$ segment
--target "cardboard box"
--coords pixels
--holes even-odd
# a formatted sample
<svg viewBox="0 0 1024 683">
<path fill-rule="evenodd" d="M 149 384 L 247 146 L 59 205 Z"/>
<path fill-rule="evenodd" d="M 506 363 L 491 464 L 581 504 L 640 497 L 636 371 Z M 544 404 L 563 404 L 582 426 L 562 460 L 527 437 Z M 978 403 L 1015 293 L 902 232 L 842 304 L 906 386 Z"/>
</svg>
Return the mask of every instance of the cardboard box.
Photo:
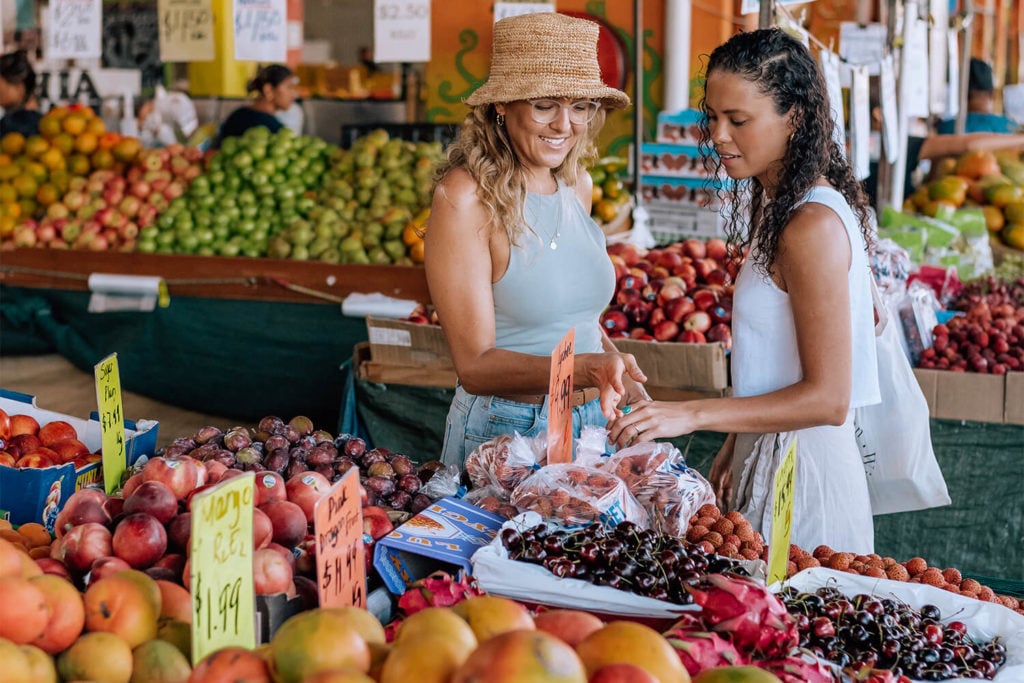
<svg viewBox="0 0 1024 683">
<path fill-rule="evenodd" d="M 614 344 L 619 351 L 633 354 L 638 364 L 648 377 L 647 386 L 671 389 L 685 389 L 706 392 L 724 392 L 729 386 L 728 368 L 724 346 L 720 343 L 694 344 L 642 341 L 630 339 L 613 339 Z"/>
<path fill-rule="evenodd" d="M 442 498 L 375 543 L 373 566 L 383 579 L 385 585 L 392 593 L 402 594 L 410 583 L 440 569 L 454 575 L 460 570 L 471 571 L 470 558 L 477 549 L 491 542 L 506 519 L 454 498 Z"/>
<path fill-rule="evenodd" d="M 455 369 L 445 335 L 440 326 L 419 324 L 390 319 L 367 317 L 367 326 L 372 358 L 374 362 L 392 365 L 422 366 Z"/>
<path fill-rule="evenodd" d="M 440 368 L 429 366 L 401 365 L 377 362 L 373 357 L 369 343 L 363 342 L 354 346 L 353 365 L 356 369 L 356 375 L 359 379 L 384 384 L 394 384 L 429 387 L 454 388 L 458 377 L 453 368 Z"/>
<path fill-rule="evenodd" d="M 686 109 L 678 112 L 659 112 L 657 119 L 656 141 L 660 143 L 697 145 L 700 137 L 698 125 L 702 115 L 697 109 Z"/>
<path fill-rule="evenodd" d="M 1024 372 L 1012 372 L 1005 375 L 1004 421 L 1009 424 L 1013 424 L 1024 425 Z"/>
<path fill-rule="evenodd" d="M 914 372 L 928 403 L 930 416 L 939 419 L 954 419 L 998 423 L 1003 423 L 1005 408 L 1007 404 L 1006 385 L 1007 375 L 998 375 L 952 372 L 944 370 L 915 369 Z"/>
<path fill-rule="evenodd" d="M 76 470 L 72 463 L 41 469 L 18 469 L 0 465 L 0 519 L 7 519 L 15 525 L 33 522 L 43 523 L 51 532 L 57 515 L 66 501 L 75 491 L 90 486 L 102 485 L 102 464 L 97 462 Z M 38 408 L 32 395 L 0 389 L 0 408 L 9 414 L 29 414 L 42 425 L 57 420 L 66 421 L 76 429 L 79 438 L 93 453 L 101 448 L 101 429 L 97 414 L 93 413 L 88 420 Z M 158 422 L 149 420 L 125 421 L 127 461 L 130 466 L 143 456 L 151 456 L 156 450 Z"/>
<path fill-rule="evenodd" d="M 641 147 L 641 171 L 643 175 L 666 177 L 698 178 L 703 179 L 710 175 L 704 165 L 698 146 L 691 144 L 644 143 Z"/>
</svg>

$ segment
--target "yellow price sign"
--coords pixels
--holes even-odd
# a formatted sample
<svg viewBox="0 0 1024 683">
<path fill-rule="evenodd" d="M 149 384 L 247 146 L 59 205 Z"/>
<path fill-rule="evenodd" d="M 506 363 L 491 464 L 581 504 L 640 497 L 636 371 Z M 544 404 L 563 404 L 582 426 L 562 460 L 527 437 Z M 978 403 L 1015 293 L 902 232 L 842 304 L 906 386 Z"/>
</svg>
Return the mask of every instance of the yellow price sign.
<svg viewBox="0 0 1024 683">
<path fill-rule="evenodd" d="M 789 553 L 792 524 L 794 482 L 797 451 L 797 439 L 794 435 L 774 477 L 771 528 L 768 565 L 768 585 L 785 579 Z"/>
<path fill-rule="evenodd" d="M 359 489 L 358 468 L 352 468 L 314 505 L 314 525 L 319 603 L 321 607 L 356 606 L 366 608 L 366 568 L 362 510 Z"/>
<path fill-rule="evenodd" d="M 257 645 L 255 622 L 255 599 L 253 569 L 254 542 L 253 531 L 254 473 L 248 472 L 195 495 L 191 503 L 190 576 L 193 615 L 192 630 L 192 659 L 194 664 L 210 653 L 224 647 L 235 646 L 252 649 Z"/>
<path fill-rule="evenodd" d="M 552 352 L 549 388 L 549 398 L 547 460 L 548 464 L 567 463 L 572 462 L 572 396 L 574 389 L 573 379 L 574 359 L 574 329 L 572 327 Z"/>
<path fill-rule="evenodd" d="M 101 430 L 102 456 L 102 466 L 105 492 L 109 495 L 119 488 L 122 475 L 127 467 L 126 441 L 120 378 L 116 352 L 104 359 L 94 366 L 94 373 Z"/>
</svg>

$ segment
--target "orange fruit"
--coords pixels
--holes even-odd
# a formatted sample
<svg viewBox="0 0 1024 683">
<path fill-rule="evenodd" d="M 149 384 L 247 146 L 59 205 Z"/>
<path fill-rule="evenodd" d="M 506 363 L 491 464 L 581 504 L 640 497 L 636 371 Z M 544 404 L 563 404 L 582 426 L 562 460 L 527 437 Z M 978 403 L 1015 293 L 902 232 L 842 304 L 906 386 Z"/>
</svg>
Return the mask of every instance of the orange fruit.
<svg viewBox="0 0 1024 683">
<path fill-rule="evenodd" d="M 422 240 L 409 247 L 409 258 L 415 263 L 423 263 L 425 259 L 425 243 Z"/>
<path fill-rule="evenodd" d="M 28 174 L 16 176 L 12 184 L 19 197 L 24 198 L 34 197 L 38 191 L 39 187 L 35 179 Z"/>
<path fill-rule="evenodd" d="M 34 159 L 39 157 L 50 148 L 49 142 L 41 136 L 31 136 L 26 140 L 24 152 L 29 157 Z"/>
<path fill-rule="evenodd" d="M 62 197 L 59 191 L 52 183 L 44 183 L 38 189 L 36 197 L 37 201 L 43 206 L 49 206 L 57 201 Z"/>
<path fill-rule="evenodd" d="M 52 538 L 50 534 L 42 524 L 32 522 L 23 524 L 18 527 L 17 532 L 27 540 L 30 547 L 49 546 L 52 542 Z"/>
<path fill-rule="evenodd" d="M 63 131 L 73 136 L 77 136 L 84 132 L 88 123 L 87 119 L 82 113 L 76 112 L 65 117 L 61 123 Z"/>
<path fill-rule="evenodd" d="M 87 155 L 92 154 L 97 148 L 99 139 L 97 135 L 89 131 L 85 131 L 74 139 L 74 150 L 82 154 Z"/>
<path fill-rule="evenodd" d="M 113 167 L 115 162 L 114 156 L 109 149 L 104 149 L 102 146 L 92 154 L 90 158 L 91 162 L 91 166 L 95 169 L 109 169 Z"/>
<path fill-rule="evenodd" d="M 121 638 L 111 633 L 103 632 L 84 633 L 79 639 L 57 657 L 57 669 L 63 681 L 101 681 L 105 683 L 129 683 L 133 670 L 133 660 L 131 646 Z"/>
<path fill-rule="evenodd" d="M 1024 223 L 1009 223 L 1000 231 L 1000 236 L 1004 244 L 1019 250 L 1024 250 Z"/>
<path fill-rule="evenodd" d="M 73 152 L 75 137 L 63 132 L 51 139 L 51 143 L 52 147 L 60 151 L 60 153 L 66 156 Z"/>
<path fill-rule="evenodd" d="M 994 154 L 987 151 L 968 151 L 957 160 L 955 170 L 956 174 L 962 176 L 973 179 L 977 179 L 990 174 L 1000 173 L 1000 166 Z"/>
<path fill-rule="evenodd" d="M 24 149 L 26 140 L 23 134 L 16 132 L 12 132 L 5 135 L 0 140 L 0 151 L 6 154 L 13 156 L 20 154 Z"/>
<path fill-rule="evenodd" d="M 98 138 L 106 132 L 105 124 L 102 118 L 96 117 L 95 116 L 89 119 L 86 129 L 86 132 L 95 136 Z"/>
<path fill-rule="evenodd" d="M 122 137 L 114 146 L 112 150 L 114 158 L 118 161 L 129 163 L 134 161 L 141 151 L 141 144 L 138 139 L 130 137 Z"/>
<path fill-rule="evenodd" d="M 48 139 L 51 139 L 59 135 L 62 131 L 60 117 L 55 113 L 57 110 L 56 108 L 42 117 L 39 124 L 39 129 L 40 135 Z"/>
<path fill-rule="evenodd" d="M 609 199 L 603 199 L 594 204 L 594 213 L 600 221 L 606 223 L 614 220 L 618 213 L 618 208 L 616 204 Z"/>
<path fill-rule="evenodd" d="M 1012 202 L 1004 207 L 1002 213 L 1005 218 L 1005 222 L 1012 223 L 1024 223 L 1024 200 L 1017 202 Z M 1001 224 L 998 228 L 988 228 L 991 230 L 999 230 L 1002 226 Z M 989 216 L 986 211 L 986 218 Z M 993 207 L 985 207 L 988 208 L 995 208 Z"/>
<path fill-rule="evenodd" d="M 67 168 L 72 175 L 79 176 L 86 176 L 90 171 L 90 162 L 88 156 L 78 153 L 69 156 Z"/>
</svg>

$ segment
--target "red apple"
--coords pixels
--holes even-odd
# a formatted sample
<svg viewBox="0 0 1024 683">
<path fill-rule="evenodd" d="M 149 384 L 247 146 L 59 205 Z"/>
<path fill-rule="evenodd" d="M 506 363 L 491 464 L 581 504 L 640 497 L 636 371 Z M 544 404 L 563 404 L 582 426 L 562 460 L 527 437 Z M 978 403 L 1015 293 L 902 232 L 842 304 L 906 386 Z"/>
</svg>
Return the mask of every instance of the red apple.
<svg viewBox="0 0 1024 683">
<path fill-rule="evenodd" d="M 731 322 L 731 302 L 727 305 L 723 303 L 719 303 L 706 310 L 711 317 L 713 324 L 726 324 Z"/>
<path fill-rule="evenodd" d="M 142 473 L 144 481 L 158 481 L 166 485 L 175 495 L 178 500 L 183 500 L 194 489 L 200 485 L 200 466 L 198 462 L 189 456 L 182 455 L 173 457 L 155 457 L 149 460 L 144 467 Z"/>
<path fill-rule="evenodd" d="M 43 446 L 50 447 L 54 444 L 64 439 L 77 439 L 78 435 L 76 430 L 69 422 L 57 420 L 48 423 L 39 428 L 37 436 Z"/>
<path fill-rule="evenodd" d="M 683 254 L 695 260 L 704 259 L 707 255 L 706 245 L 700 239 L 693 238 L 682 241 L 682 248 Z"/>
<path fill-rule="evenodd" d="M 645 324 L 650 314 L 652 306 L 646 302 L 639 300 L 628 303 L 623 306 L 623 312 L 632 325 L 641 325 Z"/>
<path fill-rule="evenodd" d="M 659 306 L 652 309 L 648 318 L 647 323 L 648 327 L 652 330 L 660 323 L 667 320 L 664 309 Z"/>
<path fill-rule="evenodd" d="M 267 514 L 258 508 L 253 508 L 253 522 L 254 548 L 259 549 L 264 548 L 271 543 L 273 536 L 273 526 L 270 519 Z"/>
<path fill-rule="evenodd" d="M 42 444 L 35 434 L 24 433 L 12 435 L 7 444 L 7 449 L 18 457 L 25 455 L 42 447 Z M 16 414 L 15 418 L 19 417 Z"/>
<path fill-rule="evenodd" d="M 640 290 L 648 283 L 649 279 L 647 273 L 641 272 L 637 274 L 631 273 L 624 276 L 617 281 L 617 290 L 630 289 Z"/>
<path fill-rule="evenodd" d="M 90 569 L 96 559 L 109 556 L 113 553 L 111 533 L 104 525 L 94 522 L 88 522 L 71 528 L 60 540 L 59 557 L 72 571 L 82 573 Z"/>
<path fill-rule="evenodd" d="M 728 247 L 726 242 L 719 238 L 710 238 L 705 245 L 707 258 L 713 259 L 720 263 L 726 260 L 728 253 Z"/>
<path fill-rule="evenodd" d="M 676 341 L 682 343 L 706 343 L 706 339 L 703 333 L 695 330 L 685 330 L 679 334 Z"/>
<path fill-rule="evenodd" d="M 656 262 L 656 266 L 665 268 L 671 273 L 676 268 L 683 264 L 683 258 L 682 254 L 674 250 L 664 250 L 658 258 Z"/>
<path fill-rule="evenodd" d="M 60 462 L 64 463 L 72 461 L 77 458 L 86 456 L 90 454 L 88 447 L 76 438 L 67 438 L 58 441 L 52 444 L 51 449 L 60 457 Z"/>
<path fill-rule="evenodd" d="M 617 291 L 615 301 L 617 305 L 622 306 L 639 301 L 643 299 L 640 289 L 631 287 L 622 288 Z"/>
<path fill-rule="evenodd" d="M 302 509 L 308 522 L 312 523 L 315 503 L 331 489 L 330 481 L 320 473 L 306 471 L 296 475 L 286 482 L 287 499 L 296 504 Z"/>
<path fill-rule="evenodd" d="M 144 513 L 151 515 L 161 524 L 166 524 L 178 514 L 178 501 L 173 491 L 161 482 L 153 480 L 144 482 L 139 486 L 125 499 L 123 511 L 127 514 Z"/>
<path fill-rule="evenodd" d="M 24 434 L 29 434 L 35 436 L 39 430 L 39 425 L 37 420 L 32 416 L 25 414 L 15 414 L 10 417 L 10 434 L 12 438 Z"/>
<path fill-rule="evenodd" d="M 610 308 L 601 316 L 601 323 L 605 330 L 610 334 L 624 331 L 629 327 L 629 323 L 628 319 L 622 311 L 614 308 Z"/>
<path fill-rule="evenodd" d="M 718 297 L 714 291 L 706 288 L 702 288 L 689 292 L 697 309 L 701 311 L 706 311 L 717 303 Z"/>
<path fill-rule="evenodd" d="M 705 282 L 707 282 L 709 274 L 718 268 L 718 263 L 710 259 L 703 258 L 694 261 L 694 266 L 697 272 L 698 280 Z"/>
<path fill-rule="evenodd" d="M 641 327 L 636 327 L 631 329 L 629 333 L 629 338 L 637 340 L 646 341 L 653 341 L 653 336 L 649 334 L 645 328 Z"/>
<path fill-rule="evenodd" d="M 678 278 L 673 277 L 666 280 L 660 289 L 657 296 L 657 302 L 659 306 L 665 307 L 668 301 L 685 296 L 686 292 L 685 282 Z"/>
<path fill-rule="evenodd" d="M 23 469 L 27 468 L 42 469 L 61 464 L 56 455 L 52 458 L 44 452 L 50 449 L 37 450 L 20 457 L 15 464 L 15 468 Z"/>
<path fill-rule="evenodd" d="M 284 478 L 279 473 L 271 471 L 264 471 L 256 473 L 254 485 L 255 489 L 254 504 L 257 507 L 272 500 L 278 500 L 282 501 L 287 500 L 287 492 Z"/>
<path fill-rule="evenodd" d="M 689 314 L 696 310 L 693 300 L 690 297 L 684 296 L 667 301 L 664 306 L 666 318 L 674 322 L 679 323 Z"/>
<path fill-rule="evenodd" d="M 123 498 L 130 497 L 138 487 L 144 483 L 141 472 L 133 475 L 126 480 L 122 488 L 121 494 Z"/>
<path fill-rule="evenodd" d="M 262 505 L 259 509 L 263 511 L 272 523 L 273 531 L 272 541 L 288 548 L 294 547 L 307 535 L 308 522 L 303 509 L 295 503 L 288 501 L 273 500 Z"/>
<path fill-rule="evenodd" d="M 689 314 L 683 319 L 682 326 L 684 330 L 691 330 L 699 332 L 703 334 L 709 330 L 712 324 L 710 315 L 704 311 L 698 310 Z"/>
<path fill-rule="evenodd" d="M 255 594 L 260 595 L 271 595 L 288 591 L 293 584 L 293 572 L 291 567 L 278 551 L 270 548 L 264 548 L 255 551 L 253 558 L 254 582 Z"/>
<path fill-rule="evenodd" d="M 133 513 L 123 518 L 117 526 L 113 535 L 113 549 L 116 556 L 124 560 L 134 569 L 142 569 L 150 566 L 165 554 L 167 549 L 168 539 L 163 525 L 152 515 L 144 513 Z"/>
<path fill-rule="evenodd" d="M 663 342 L 673 341 L 679 333 L 679 325 L 675 322 L 671 320 L 664 320 L 656 325 L 653 329 L 653 336 L 655 340 Z"/>
<path fill-rule="evenodd" d="M 732 345 L 732 341 L 731 330 L 729 326 L 725 324 L 720 323 L 712 326 L 707 332 L 706 336 L 707 342 L 718 342 L 723 344 L 726 349 L 731 349 Z"/>
<path fill-rule="evenodd" d="M 716 268 L 708 273 L 706 280 L 709 284 L 726 285 L 731 282 L 731 276 L 727 271 L 720 268 Z"/>
</svg>

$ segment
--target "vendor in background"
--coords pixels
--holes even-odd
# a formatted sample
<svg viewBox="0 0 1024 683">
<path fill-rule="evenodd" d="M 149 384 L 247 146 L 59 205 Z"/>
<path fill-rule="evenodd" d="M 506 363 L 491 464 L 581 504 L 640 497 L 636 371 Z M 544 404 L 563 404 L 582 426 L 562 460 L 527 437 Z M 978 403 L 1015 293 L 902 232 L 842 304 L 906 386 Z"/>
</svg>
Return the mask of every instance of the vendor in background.
<svg viewBox="0 0 1024 683">
<path fill-rule="evenodd" d="M 971 58 L 969 70 L 967 109 L 965 133 L 991 133 L 1010 134 L 1018 131 L 1018 126 L 1007 117 L 994 113 L 995 103 L 993 71 L 987 63 L 977 58 Z M 955 132 L 955 118 L 944 121 L 938 125 L 937 132 L 941 134 L 951 134 Z"/>
<path fill-rule="evenodd" d="M 296 78 L 287 66 L 275 64 L 262 67 L 248 85 L 248 92 L 255 93 L 255 98 L 250 105 L 240 107 L 231 113 L 222 124 L 212 147 L 217 150 L 225 138 L 243 135 L 248 129 L 261 126 L 268 128 L 273 134 L 285 126 L 277 117 L 275 113 L 288 110 L 296 99 Z"/>
<path fill-rule="evenodd" d="M 42 115 L 38 110 L 38 105 L 35 93 L 36 87 L 36 75 L 25 50 L 18 50 L 0 56 L 0 105 L 5 113 L 0 121 L 0 137 L 14 131 L 27 137 L 38 134 L 39 125 Z"/>
<path fill-rule="evenodd" d="M 728 191 L 732 208 L 725 218 L 731 243 L 751 250 L 738 275 L 734 290 L 732 370 L 734 397 L 673 402 L 643 401 L 629 406 L 609 425 L 610 437 L 620 446 L 707 430 L 728 433 L 709 475 L 724 509 L 737 509 L 769 539 L 774 475 L 782 454 L 774 436 L 788 431 L 798 442 L 793 494 L 792 542 L 806 548 L 823 544 L 861 554 L 873 553 L 873 520 L 866 477 L 854 430 L 854 408 L 880 403 L 868 252 L 871 236 L 867 202 L 842 150 L 834 140 L 828 95 L 818 64 L 805 46 L 778 28 L 739 33 L 714 50 L 708 59 L 700 128 L 700 148 L 716 171 L 724 171 L 737 183 Z"/>
<path fill-rule="evenodd" d="M 602 83 L 597 58 L 598 25 L 556 13 L 534 13 L 501 20 L 495 24 L 490 79 L 466 100 L 471 109 L 438 174 L 425 245 L 425 265 L 430 294 L 450 346 L 459 381 L 446 421 L 442 461 L 461 467 L 467 455 L 483 443 L 504 434 L 535 436 L 547 428 L 551 354 L 569 330 L 575 327 L 574 392 L 571 399 L 573 436 L 585 425 L 604 426 L 619 405 L 644 399 L 644 376 L 631 354 L 618 353 L 599 325 L 599 316 L 613 296 L 615 283 L 603 233 L 591 218 L 592 180 L 581 162 L 595 154 L 594 140 L 605 120 L 605 109 L 628 107 L 627 95 Z"/>
<path fill-rule="evenodd" d="M 178 143 L 185 144 L 198 127 L 198 119 L 195 105 L 186 93 L 179 91 L 168 91 L 158 84 L 153 99 L 137 99 L 135 109 L 140 141 L 147 147 L 165 147 Z"/>
</svg>

